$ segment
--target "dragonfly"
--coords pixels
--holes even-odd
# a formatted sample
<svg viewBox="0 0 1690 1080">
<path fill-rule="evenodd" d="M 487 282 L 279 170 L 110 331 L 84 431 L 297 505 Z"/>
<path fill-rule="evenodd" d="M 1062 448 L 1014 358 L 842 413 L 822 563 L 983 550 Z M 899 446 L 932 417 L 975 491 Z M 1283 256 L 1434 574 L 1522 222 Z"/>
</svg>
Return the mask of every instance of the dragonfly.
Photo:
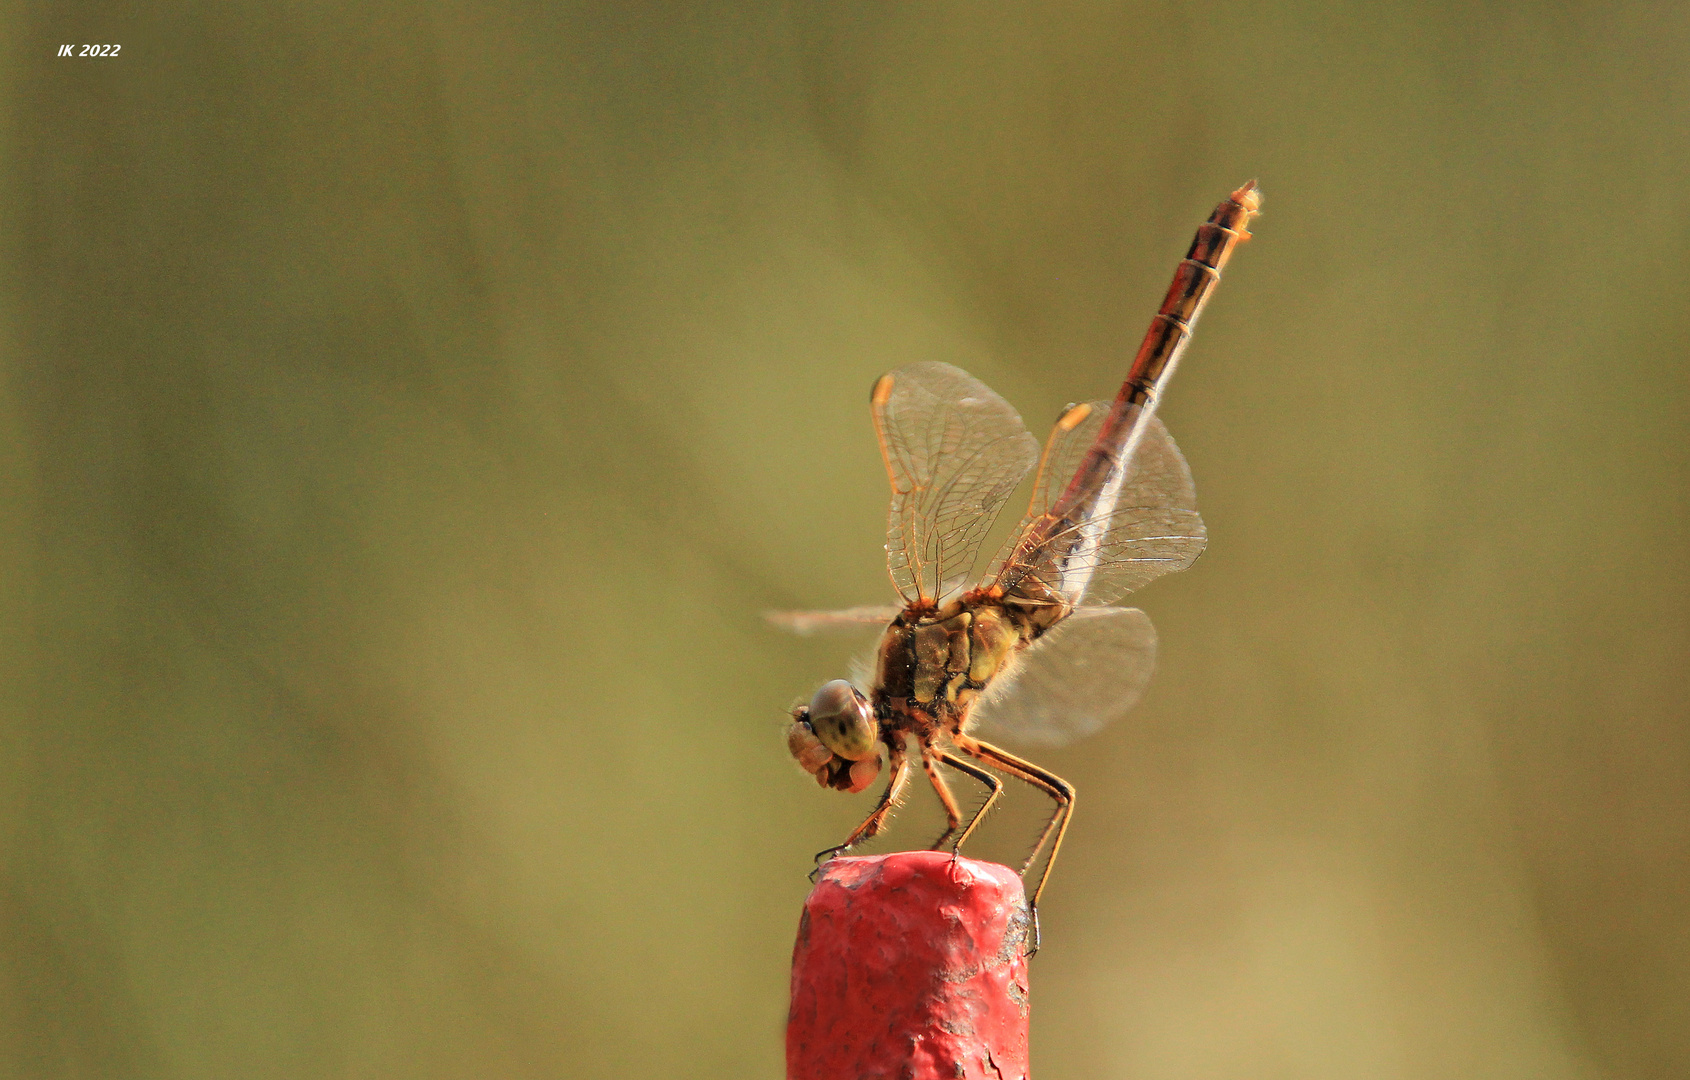
<svg viewBox="0 0 1690 1080">
<path fill-rule="evenodd" d="M 864 791 L 881 772 L 883 747 L 889 782 L 868 817 L 839 844 L 816 855 L 818 865 L 880 834 L 903 797 L 911 776 L 910 745 L 945 811 L 948 827 L 931 848 L 958 853 L 1004 789 L 1000 771 L 1048 794 L 1054 807 L 1020 872 L 1024 879 L 1048 844 L 1050 852 L 1028 905 L 1033 917 L 1073 815 L 1075 788 L 1052 772 L 975 736 L 975 726 L 1050 747 L 1092 733 L 1135 706 L 1154 667 L 1157 637 L 1148 615 L 1117 601 L 1156 578 L 1190 567 L 1207 543 L 1189 468 L 1155 409 L 1227 260 L 1260 210 L 1261 195 L 1253 180 L 1235 191 L 1200 225 L 1115 399 L 1069 405 L 1041 450 L 1011 405 L 958 367 L 936 362 L 911 363 L 878 378 L 870 394 L 873 423 L 892 488 L 886 546 L 889 572 L 901 605 L 826 612 L 773 612 L 770 620 L 793 632 L 884 626 L 872 662 L 857 680 L 830 680 L 790 713 L 788 751 L 822 786 L 848 792 Z M 982 541 L 1008 498 L 1037 466 L 1030 508 L 977 583 L 969 585 Z M 939 765 L 973 778 L 987 789 L 985 801 L 966 821 Z"/>
</svg>

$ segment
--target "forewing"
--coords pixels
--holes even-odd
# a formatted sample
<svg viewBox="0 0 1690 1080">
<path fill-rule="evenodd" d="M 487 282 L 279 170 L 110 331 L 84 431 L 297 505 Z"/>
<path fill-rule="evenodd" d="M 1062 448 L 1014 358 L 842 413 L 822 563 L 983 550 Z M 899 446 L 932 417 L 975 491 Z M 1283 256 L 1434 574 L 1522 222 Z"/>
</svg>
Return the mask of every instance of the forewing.
<svg viewBox="0 0 1690 1080">
<path fill-rule="evenodd" d="M 1038 458 L 1038 446 L 1012 407 L 982 383 L 954 366 L 933 361 L 901 367 L 876 382 L 872 399 L 873 417 L 892 487 L 887 546 L 888 566 L 895 587 L 906 602 L 939 600 L 968 581 L 981 540 L 1009 495 Z"/>
<path fill-rule="evenodd" d="M 1000 552 L 987 577 L 1008 592 L 1045 590 L 1074 604 L 1109 605 L 1162 575 L 1187 569 L 1205 549 L 1206 530 L 1196 508 L 1194 484 L 1187 463 L 1160 419 L 1152 416 L 1115 501 L 1091 521 L 1072 523 L 1044 549 L 1042 558 L 1010 564 L 1019 541 L 1062 496 L 1108 414 L 1111 402 L 1099 401 L 1069 408 L 1047 441 L 1028 514 Z M 1068 545 L 1064 538 L 1082 542 Z"/>
<path fill-rule="evenodd" d="M 764 613 L 765 620 L 775 627 L 800 636 L 808 636 L 825 632 L 854 632 L 886 627 L 897 615 L 900 609 L 893 606 L 863 606 L 851 608 L 827 611 L 768 611 Z"/>
<path fill-rule="evenodd" d="M 1058 746 L 1093 733 L 1130 710 L 1140 698 L 1154 668 L 1157 636 L 1146 613 L 1134 608 L 1096 608 L 1077 611 L 1017 655 L 1018 664 L 994 681 L 986 697 L 971 712 L 987 738 L 997 733 L 1011 741 L 1038 746 Z"/>
</svg>

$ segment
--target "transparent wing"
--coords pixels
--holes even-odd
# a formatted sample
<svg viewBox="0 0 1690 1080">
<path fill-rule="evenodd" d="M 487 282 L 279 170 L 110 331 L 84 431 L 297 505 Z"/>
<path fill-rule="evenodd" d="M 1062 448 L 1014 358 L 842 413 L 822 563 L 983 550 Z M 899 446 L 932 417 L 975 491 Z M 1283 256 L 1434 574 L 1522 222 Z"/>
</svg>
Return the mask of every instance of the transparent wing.
<svg viewBox="0 0 1690 1080">
<path fill-rule="evenodd" d="M 879 379 L 872 395 L 873 417 L 892 487 L 887 546 L 888 566 L 895 587 L 906 602 L 940 599 L 968 582 L 981 539 L 1013 490 L 1038 458 L 1038 446 L 1011 406 L 983 384 L 955 366 L 926 361 L 900 368 Z"/>
<path fill-rule="evenodd" d="M 1019 654 L 1016 666 L 993 681 L 987 695 L 972 711 L 972 717 L 988 738 L 996 734 L 1026 745 L 1058 746 L 1093 733 L 1130 710 L 1138 702 L 1154 668 L 1157 636 L 1148 615 L 1134 608 L 1094 608 L 1078 610 Z"/>
<path fill-rule="evenodd" d="M 895 606 L 862 606 L 852 608 L 827 611 L 765 611 L 762 616 L 773 626 L 799 636 L 811 636 L 819 633 L 842 634 L 857 634 L 861 640 L 871 633 L 879 635 L 901 611 Z M 880 648 L 876 645 L 859 652 L 849 660 L 847 674 L 850 681 L 866 695 L 874 684 L 874 671 Z"/>
<path fill-rule="evenodd" d="M 1036 552 L 1018 553 L 1020 542 L 1039 526 L 1066 489 L 1107 416 L 1111 402 L 1102 401 L 1073 406 L 1059 420 L 1046 445 L 1028 514 L 996 558 L 987 577 L 1011 594 L 1060 596 L 1070 604 L 1109 605 L 1160 576 L 1189 568 L 1206 546 L 1206 530 L 1196 510 L 1195 490 L 1188 465 L 1161 421 L 1153 416 L 1115 499 L 1103 501 L 1097 514 L 1087 520 L 1063 523 Z"/>
<path fill-rule="evenodd" d="M 764 613 L 765 620 L 775 627 L 800 636 L 806 636 L 829 631 L 861 631 L 888 626 L 901 610 L 894 606 L 862 606 L 829 611 L 768 611 Z"/>
</svg>

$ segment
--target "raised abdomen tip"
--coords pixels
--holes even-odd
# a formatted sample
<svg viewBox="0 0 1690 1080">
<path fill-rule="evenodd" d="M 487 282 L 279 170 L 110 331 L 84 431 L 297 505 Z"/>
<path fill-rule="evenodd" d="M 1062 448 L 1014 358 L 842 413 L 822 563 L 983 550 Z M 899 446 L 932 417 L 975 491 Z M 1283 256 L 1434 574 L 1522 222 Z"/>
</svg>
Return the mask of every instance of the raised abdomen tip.
<svg viewBox="0 0 1690 1080">
<path fill-rule="evenodd" d="M 1231 201 L 1241 206 L 1250 213 L 1255 213 L 1259 211 L 1262 200 L 1262 196 L 1256 180 L 1252 179 L 1231 194 Z"/>
</svg>

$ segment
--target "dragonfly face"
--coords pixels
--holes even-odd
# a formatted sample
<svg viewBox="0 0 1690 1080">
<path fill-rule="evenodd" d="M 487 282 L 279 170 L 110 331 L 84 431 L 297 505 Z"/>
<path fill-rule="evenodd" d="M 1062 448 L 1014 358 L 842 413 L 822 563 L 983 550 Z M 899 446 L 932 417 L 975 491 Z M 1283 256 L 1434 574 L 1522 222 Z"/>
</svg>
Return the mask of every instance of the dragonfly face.
<svg viewBox="0 0 1690 1080">
<path fill-rule="evenodd" d="M 803 634 L 830 627 L 883 626 L 871 687 L 859 688 L 839 679 L 823 685 L 808 707 L 796 708 L 788 735 L 791 754 L 824 786 L 859 792 L 880 771 L 879 746 L 887 749 L 891 779 L 873 813 L 831 855 L 878 834 L 901 796 L 908 777 L 907 741 L 918 743 L 921 762 L 946 811 L 949 827 L 934 846 L 961 846 L 1002 787 L 980 761 L 1049 793 L 1058 807 L 1022 870 L 1027 871 L 1054 835 L 1047 875 L 1065 832 L 1074 789 L 1058 777 L 970 734 L 977 720 L 1030 742 L 1054 745 L 1095 730 L 1135 704 L 1154 665 L 1155 633 L 1143 612 L 1113 605 L 1129 592 L 1195 561 L 1207 541 L 1186 462 L 1154 412 L 1203 304 L 1260 203 L 1253 183 L 1238 190 L 1201 226 L 1116 398 L 1066 408 L 1042 451 L 1005 400 L 960 369 L 941 363 L 910 364 L 877 379 L 871 395 L 872 417 L 893 491 L 887 533 L 888 568 L 902 606 L 774 615 L 774 622 Z M 981 541 L 1012 491 L 1031 473 L 1036 477 L 1028 513 L 982 579 L 969 586 Z M 938 767 L 941 763 L 988 785 L 987 802 L 966 825 Z"/>
<path fill-rule="evenodd" d="M 881 761 L 878 748 L 879 725 L 866 697 L 846 680 L 838 679 L 824 684 L 816 693 L 808 706 L 799 706 L 793 713 L 793 722 L 788 731 L 789 750 L 804 768 L 815 776 L 820 784 L 852 792 L 864 789 L 879 772 Z"/>
</svg>

